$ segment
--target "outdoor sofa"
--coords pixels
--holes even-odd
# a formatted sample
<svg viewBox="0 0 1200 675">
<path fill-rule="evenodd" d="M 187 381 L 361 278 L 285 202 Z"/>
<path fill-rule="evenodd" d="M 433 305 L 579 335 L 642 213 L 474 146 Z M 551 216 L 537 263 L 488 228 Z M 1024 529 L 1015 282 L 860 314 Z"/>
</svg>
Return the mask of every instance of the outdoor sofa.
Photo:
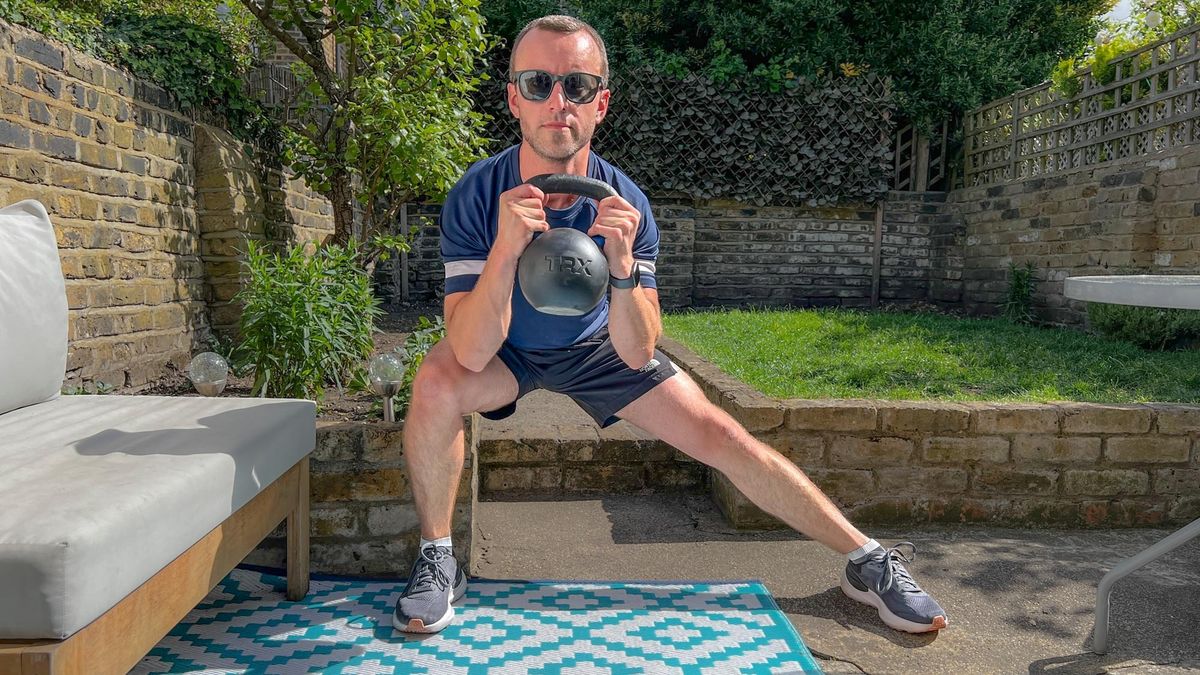
<svg viewBox="0 0 1200 675">
<path fill-rule="evenodd" d="M 102 395 L 60 395 L 67 361 L 68 307 L 54 229 L 42 204 L 28 199 L 0 210 L 0 675 L 59 673 L 126 673 L 283 520 L 287 520 L 287 598 L 297 600 L 308 594 L 308 456 L 315 446 L 315 405 L 303 400 Z"/>
</svg>

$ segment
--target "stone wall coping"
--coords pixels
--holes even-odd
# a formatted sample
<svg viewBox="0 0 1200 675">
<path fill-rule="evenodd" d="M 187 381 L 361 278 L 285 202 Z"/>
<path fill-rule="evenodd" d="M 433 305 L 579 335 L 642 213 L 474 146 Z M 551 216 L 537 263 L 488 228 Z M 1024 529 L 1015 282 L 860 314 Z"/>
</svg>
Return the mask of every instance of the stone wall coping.
<svg viewBox="0 0 1200 675">
<path fill-rule="evenodd" d="M 789 429 L 808 428 L 835 431 L 912 431 L 979 433 L 1002 435 L 1031 433 L 1097 435 L 1143 433 L 1187 434 L 1200 432 L 1200 404 L 1160 403 L 1107 404 L 1069 401 L 1046 402 L 932 401 L 873 399 L 811 399 L 795 398 L 777 399 L 764 394 L 725 372 L 677 340 L 663 336 L 658 347 L 694 379 L 710 399 L 743 423 L 749 431 L 765 431 L 786 425 Z M 837 428 L 805 426 L 797 415 L 822 410 L 857 415 L 859 419 L 841 422 Z M 904 428 L 897 420 L 889 427 L 889 410 L 940 415 L 928 429 Z M 1005 424 L 1006 413 L 1020 413 L 1024 427 L 1019 429 Z"/>
</svg>

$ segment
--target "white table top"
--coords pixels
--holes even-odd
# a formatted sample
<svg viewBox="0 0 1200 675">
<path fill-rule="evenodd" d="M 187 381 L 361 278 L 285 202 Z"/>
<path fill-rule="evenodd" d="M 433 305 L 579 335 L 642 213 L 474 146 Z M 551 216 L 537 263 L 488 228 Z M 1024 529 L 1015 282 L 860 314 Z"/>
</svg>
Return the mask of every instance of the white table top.
<svg viewBox="0 0 1200 675">
<path fill-rule="evenodd" d="M 1200 275 L 1114 275 L 1110 276 L 1089 276 L 1073 277 L 1065 279 L 1064 296 L 1074 299 L 1094 302 L 1167 308 L 1200 309 Z"/>
</svg>

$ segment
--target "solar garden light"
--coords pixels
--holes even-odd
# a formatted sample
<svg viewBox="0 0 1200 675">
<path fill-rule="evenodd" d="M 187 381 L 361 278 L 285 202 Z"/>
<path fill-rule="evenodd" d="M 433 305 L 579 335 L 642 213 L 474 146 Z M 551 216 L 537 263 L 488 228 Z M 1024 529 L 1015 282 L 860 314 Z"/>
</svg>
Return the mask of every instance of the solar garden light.
<svg viewBox="0 0 1200 675">
<path fill-rule="evenodd" d="M 195 356 L 190 363 L 188 368 L 189 378 L 198 393 L 204 396 L 215 396 L 221 393 L 225 387 L 229 366 L 224 358 L 214 352 L 204 352 Z"/>
<path fill-rule="evenodd" d="M 383 397 L 384 403 L 384 421 L 389 422 L 395 422 L 393 396 L 398 393 L 403 383 L 406 370 L 406 364 L 400 356 L 393 352 L 386 352 L 377 355 L 370 360 L 368 367 L 368 378 L 371 389 L 377 394 Z"/>
</svg>

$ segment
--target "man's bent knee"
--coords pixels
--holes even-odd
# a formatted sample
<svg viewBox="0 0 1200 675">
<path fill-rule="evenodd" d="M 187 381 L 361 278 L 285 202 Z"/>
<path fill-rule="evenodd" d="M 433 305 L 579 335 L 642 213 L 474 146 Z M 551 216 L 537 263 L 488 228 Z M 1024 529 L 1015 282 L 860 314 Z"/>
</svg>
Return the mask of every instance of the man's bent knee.
<svg viewBox="0 0 1200 675">
<path fill-rule="evenodd" d="M 458 362 L 448 342 L 444 340 L 434 346 L 425 357 L 414 379 L 411 407 L 415 409 L 418 415 L 423 413 L 460 415 L 493 409 L 504 405 L 516 398 L 516 381 L 496 357 L 482 372 L 470 371 Z"/>
<path fill-rule="evenodd" d="M 471 411 L 462 410 L 462 390 L 465 385 L 464 367 L 458 363 L 447 343 L 443 341 L 435 345 L 425 356 L 414 378 L 410 408 L 415 410 L 437 412 L 452 412 L 460 415 Z"/>
</svg>

